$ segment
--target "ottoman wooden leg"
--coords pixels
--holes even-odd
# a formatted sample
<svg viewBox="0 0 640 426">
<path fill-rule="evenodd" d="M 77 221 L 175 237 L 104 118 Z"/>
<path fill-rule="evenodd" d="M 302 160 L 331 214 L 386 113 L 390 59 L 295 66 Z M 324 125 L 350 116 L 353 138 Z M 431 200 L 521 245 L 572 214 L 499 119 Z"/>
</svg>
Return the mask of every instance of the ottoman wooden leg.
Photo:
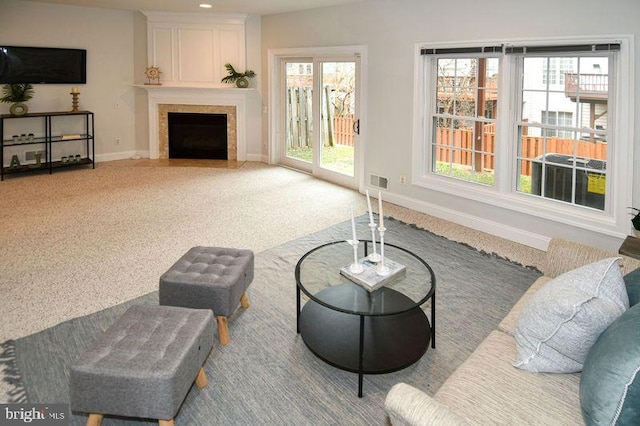
<svg viewBox="0 0 640 426">
<path fill-rule="evenodd" d="M 159 426 L 174 426 L 174 421 L 173 419 L 165 420 L 159 419 Z"/>
<path fill-rule="evenodd" d="M 229 344 L 229 337 L 228 332 L 227 317 L 225 316 L 218 316 L 216 317 L 218 325 L 219 340 L 220 344 L 225 345 Z"/>
<path fill-rule="evenodd" d="M 246 309 L 247 308 L 250 306 L 250 303 L 246 293 L 243 293 L 242 298 L 241 296 L 240 302 L 241 306 Z"/>
<path fill-rule="evenodd" d="M 205 373 L 203 369 L 204 368 L 200 368 L 197 376 L 195 380 L 195 383 L 197 387 L 201 389 L 207 386 L 208 385 L 208 381 Z"/>
<path fill-rule="evenodd" d="M 87 420 L 86 426 L 100 426 L 103 418 L 102 414 L 91 413 L 93 414 L 89 414 L 89 416 Z"/>
</svg>

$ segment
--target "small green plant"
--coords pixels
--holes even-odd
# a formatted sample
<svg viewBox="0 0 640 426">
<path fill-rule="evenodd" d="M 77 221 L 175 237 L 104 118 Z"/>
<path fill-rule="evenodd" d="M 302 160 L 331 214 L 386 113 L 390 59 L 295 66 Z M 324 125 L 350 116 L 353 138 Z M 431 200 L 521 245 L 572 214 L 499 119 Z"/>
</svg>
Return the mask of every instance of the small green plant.
<svg viewBox="0 0 640 426">
<path fill-rule="evenodd" d="M 244 88 L 248 87 L 248 79 L 256 76 L 255 72 L 251 70 L 247 70 L 243 73 L 237 72 L 231 64 L 229 63 L 225 64 L 225 66 L 229 74 L 229 75 L 223 78 L 222 78 L 221 82 L 226 83 L 235 83 L 239 87 Z"/>
<path fill-rule="evenodd" d="M 0 99 L 0 102 L 5 103 L 21 103 L 26 102 L 33 98 L 34 94 L 33 86 L 28 83 L 19 83 L 17 84 L 5 84 L 3 87 L 3 95 Z"/>
</svg>

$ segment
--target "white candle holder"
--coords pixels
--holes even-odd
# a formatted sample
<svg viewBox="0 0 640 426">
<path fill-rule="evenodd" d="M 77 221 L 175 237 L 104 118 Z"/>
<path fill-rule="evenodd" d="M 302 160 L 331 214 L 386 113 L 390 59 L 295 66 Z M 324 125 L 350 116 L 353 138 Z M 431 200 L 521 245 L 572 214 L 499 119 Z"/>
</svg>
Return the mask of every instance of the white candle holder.
<svg viewBox="0 0 640 426">
<path fill-rule="evenodd" d="M 360 263 L 358 261 L 358 250 L 359 240 L 347 240 L 347 244 L 348 243 L 352 246 L 353 250 L 354 257 L 354 261 L 349 267 L 349 271 L 354 274 L 358 274 L 364 271 L 364 266 Z"/>
<path fill-rule="evenodd" d="M 367 258 L 370 262 L 376 263 L 380 262 L 382 259 L 381 255 L 377 253 L 376 248 L 376 236 L 375 238 L 376 225 L 374 222 L 370 222 L 368 225 L 370 228 L 372 237 L 373 253 L 369 254 Z"/>
<path fill-rule="evenodd" d="M 384 260 L 384 234 L 387 229 L 381 226 L 378 230 L 380 234 L 380 254 L 381 258 L 380 262 L 376 267 L 376 274 L 380 276 L 386 276 L 391 273 L 391 269 L 385 265 Z"/>
</svg>

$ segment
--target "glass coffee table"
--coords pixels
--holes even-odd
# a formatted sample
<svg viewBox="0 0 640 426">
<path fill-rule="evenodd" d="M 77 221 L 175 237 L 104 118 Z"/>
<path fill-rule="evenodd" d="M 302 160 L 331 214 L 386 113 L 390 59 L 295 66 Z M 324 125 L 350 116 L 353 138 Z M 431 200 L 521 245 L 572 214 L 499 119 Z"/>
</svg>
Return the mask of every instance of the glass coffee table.
<svg viewBox="0 0 640 426">
<path fill-rule="evenodd" d="M 399 246 L 385 244 L 385 258 L 406 266 L 406 272 L 371 292 L 340 274 L 340 269 L 353 262 L 353 248 L 345 241 L 335 241 L 316 247 L 305 254 L 298 262 L 295 268 L 297 312 L 297 330 L 306 345 L 316 356 L 332 366 L 358 374 L 358 396 L 362 398 L 363 375 L 388 373 L 406 368 L 421 359 L 430 344 L 435 349 L 435 297 L 436 279 L 432 268 L 422 259 L 413 253 Z M 363 259 L 372 251 L 371 241 L 360 241 L 358 257 Z M 431 299 L 431 321 L 420 307 Z M 301 292 L 309 298 L 302 307 Z"/>
</svg>

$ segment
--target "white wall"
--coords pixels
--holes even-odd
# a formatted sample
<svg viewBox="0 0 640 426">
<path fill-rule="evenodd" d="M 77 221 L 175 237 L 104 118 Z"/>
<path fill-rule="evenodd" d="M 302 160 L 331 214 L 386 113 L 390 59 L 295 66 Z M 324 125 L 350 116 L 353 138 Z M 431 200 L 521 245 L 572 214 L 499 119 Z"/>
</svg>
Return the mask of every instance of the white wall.
<svg viewBox="0 0 640 426">
<path fill-rule="evenodd" d="M 262 46 L 263 70 L 267 69 L 267 49 L 317 46 L 368 45 L 367 106 L 368 116 L 362 122 L 368 136 L 365 147 L 365 177 L 372 173 L 390 178 L 388 200 L 515 240 L 539 246 L 551 236 L 562 236 L 616 250 L 622 239 L 521 214 L 419 187 L 398 185 L 400 175 L 411 176 L 414 49 L 416 42 L 455 42 L 545 37 L 637 34 L 640 30 L 640 3 L 635 0 L 617 0 L 603 8 L 600 0 L 540 0 L 536 2 L 515 2 L 511 0 L 453 0 L 445 3 L 432 0 L 369 0 L 364 2 L 296 13 L 266 16 L 262 18 Z M 635 129 L 636 139 L 640 136 L 640 98 L 636 92 Z M 640 171 L 634 176 L 635 204 L 640 204 Z M 640 56 L 636 43 L 635 70 L 640 71 Z M 640 164 L 638 144 L 636 140 L 635 156 L 636 165 Z M 269 134 L 265 127 L 263 133 L 264 145 Z M 640 87 L 637 73 L 634 79 L 635 86 Z M 263 74 L 263 87 L 268 83 Z"/>
<path fill-rule="evenodd" d="M 87 85 L 76 85 L 80 91 L 80 108 L 95 112 L 95 140 L 97 161 L 126 158 L 135 152 L 134 90 L 131 85 L 133 80 L 133 29 L 131 12 L 44 4 L 26 1 L 0 0 L 0 43 L 8 45 L 78 48 L 87 50 Z M 71 110 L 70 85 L 34 85 L 35 97 L 27 104 L 31 112 Z M 9 104 L 0 104 L 0 113 L 8 113 Z M 120 139 L 120 145 L 115 144 L 116 137 Z"/>
</svg>

